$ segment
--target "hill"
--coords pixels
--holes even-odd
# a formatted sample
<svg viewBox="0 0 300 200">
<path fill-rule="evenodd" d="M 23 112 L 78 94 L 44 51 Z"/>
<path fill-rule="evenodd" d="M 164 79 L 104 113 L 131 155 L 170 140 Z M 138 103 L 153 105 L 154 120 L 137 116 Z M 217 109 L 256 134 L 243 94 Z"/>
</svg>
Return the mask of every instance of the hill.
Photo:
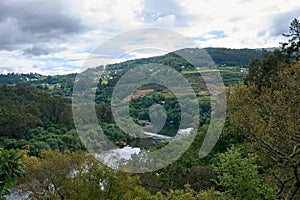
<svg viewBox="0 0 300 200">
<path fill-rule="evenodd" d="M 227 86 L 243 80 L 246 70 L 241 71 L 241 67 L 246 69 L 252 58 L 256 58 L 263 59 L 262 51 L 257 49 L 239 49 L 217 48 L 205 48 L 206 52 L 210 55 L 212 59 L 218 67 L 221 73 L 225 85 Z M 71 96 L 73 84 L 77 74 L 47 76 L 35 73 L 24 74 L 14 73 L 7 74 L 0 74 L 0 85 L 29 85 L 39 90 L 50 92 L 54 96 Z M 194 48 L 192 49 L 183 49 L 160 56 L 131 60 L 106 66 L 107 71 L 103 77 L 102 75 L 102 83 L 106 84 L 109 82 L 114 82 L 118 79 L 110 80 L 114 77 L 119 76 L 123 73 L 122 70 L 126 70 L 144 64 L 156 63 L 170 66 L 181 72 L 187 76 L 194 76 L 185 70 L 191 69 L 191 64 L 177 54 L 183 53 L 193 58 L 198 51 L 203 51 L 203 49 Z M 204 66 L 207 63 L 203 63 Z"/>
</svg>

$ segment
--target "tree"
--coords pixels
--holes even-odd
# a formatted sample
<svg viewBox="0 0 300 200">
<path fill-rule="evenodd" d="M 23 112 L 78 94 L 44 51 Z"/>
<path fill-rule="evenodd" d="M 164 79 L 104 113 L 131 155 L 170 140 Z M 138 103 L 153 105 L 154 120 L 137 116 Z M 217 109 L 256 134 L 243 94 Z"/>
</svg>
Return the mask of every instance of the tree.
<svg viewBox="0 0 300 200">
<path fill-rule="evenodd" d="M 22 165 L 20 161 L 22 155 L 13 149 L 9 150 L 0 149 L 0 200 L 5 199 L 5 196 L 10 194 L 9 188 L 15 185 L 16 181 L 15 180 L 15 176 L 19 176 L 19 178 L 22 174 Z"/>
<path fill-rule="evenodd" d="M 25 166 L 24 168 L 25 172 L 24 177 L 20 179 L 22 189 L 27 192 L 31 191 L 30 198 L 33 199 L 76 199 L 80 200 L 89 199 L 110 199 L 114 200 L 121 199 L 129 200 L 134 199 L 147 199 L 151 197 L 150 193 L 140 186 L 139 180 L 137 176 L 132 176 L 109 168 L 94 158 L 94 157 L 83 152 L 79 152 L 71 153 L 67 151 L 63 153 L 56 151 L 42 151 L 39 159 L 32 157 L 27 157 L 23 161 Z"/>
<path fill-rule="evenodd" d="M 255 157 L 253 154 L 249 154 L 245 157 L 242 156 L 239 149 L 232 146 L 228 151 L 224 153 L 219 156 L 220 161 L 217 166 L 219 170 L 218 182 L 217 182 L 219 186 L 225 189 L 225 196 L 229 199 L 243 200 L 262 199 L 274 199 L 273 192 L 271 188 L 263 184 L 262 185 L 262 180 L 259 176 L 258 171 L 258 167 L 255 163 Z"/>
<path fill-rule="evenodd" d="M 281 62 L 283 62 L 283 56 L 281 51 L 277 49 L 273 51 L 275 52 L 269 53 L 265 50 L 262 51 L 263 57 L 262 61 L 256 58 L 252 59 L 249 65 L 249 73 L 246 77 L 245 82 L 248 85 L 254 85 L 263 86 L 270 85 L 269 80 L 272 76 L 276 76 L 277 72 L 278 72 L 278 68 Z"/>
<path fill-rule="evenodd" d="M 270 85 L 258 87 L 254 85 L 246 87 L 240 85 L 235 87 L 230 91 L 229 102 L 229 111 L 230 117 L 241 130 L 243 130 L 247 139 L 253 143 L 253 148 L 257 149 L 261 163 L 264 167 L 265 172 L 269 175 L 270 182 L 277 182 L 277 197 L 280 199 L 292 199 L 299 196 L 300 178 L 300 126 L 299 122 L 300 116 L 300 98 L 299 94 L 300 76 L 300 61 L 296 63 L 288 64 L 281 64 L 277 75 L 269 79 Z"/>
<path fill-rule="evenodd" d="M 183 189 L 171 190 L 170 190 L 164 195 L 160 192 L 159 192 L 151 199 L 156 200 L 166 200 L 164 199 L 171 200 L 211 200 L 222 199 L 221 197 L 221 193 L 212 189 L 207 191 L 196 192 L 192 189 L 191 188 L 189 184 L 186 184 Z"/>
<path fill-rule="evenodd" d="M 253 58 L 250 63 L 249 68 L 249 74 L 247 75 L 245 80 L 246 84 L 249 83 L 258 85 L 257 84 L 259 83 L 261 66 L 262 64 L 260 60 L 256 58 Z"/>
<path fill-rule="evenodd" d="M 291 60 L 295 60 L 299 59 L 300 49 L 300 20 L 296 18 L 294 18 L 290 25 L 289 29 L 289 33 L 282 35 L 284 36 L 288 38 L 289 38 L 288 43 L 283 43 L 282 46 L 282 50 L 285 56 L 285 61 L 288 62 Z"/>
<path fill-rule="evenodd" d="M 249 73 L 244 81 L 248 85 L 256 85 L 263 86 L 270 85 L 269 80 L 272 76 L 276 76 L 278 72 L 280 63 L 290 63 L 290 61 L 294 61 L 299 59 L 300 51 L 300 20 L 295 18 L 291 23 L 289 28 L 290 32 L 282 35 L 288 38 L 288 42 L 281 43 L 281 49 L 277 49 L 270 53 L 264 50 L 262 52 L 263 57 L 262 61 L 256 58 L 252 59 L 249 66 Z"/>
</svg>

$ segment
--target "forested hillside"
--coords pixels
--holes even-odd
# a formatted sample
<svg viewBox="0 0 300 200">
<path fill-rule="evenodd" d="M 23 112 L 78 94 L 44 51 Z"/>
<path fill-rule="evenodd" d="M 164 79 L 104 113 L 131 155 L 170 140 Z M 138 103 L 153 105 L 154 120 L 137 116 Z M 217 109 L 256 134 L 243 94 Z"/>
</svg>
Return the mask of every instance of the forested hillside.
<svg viewBox="0 0 300 200">
<path fill-rule="evenodd" d="M 16 185 L 23 195 L 29 195 L 31 199 L 134 199 L 157 200 L 168 199 L 209 200 L 218 199 L 222 200 L 283 199 L 291 200 L 300 198 L 300 128 L 299 124 L 300 114 L 300 98 L 299 94 L 300 78 L 300 23 L 298 19 L 294 19 L 286 36 L 288 41 L 281 48 L 271 52 L 245 49 L 241 50 L 214 48 L 206 48 L 215 61 L 227 87 L 227 116 L 221 136 L 212 151 L 204 158 L 199 158 L 199 150 L 204 140 L 213 113 L 211 101 L 213 101 L 202 79 L 196 76 L 196 72 L 189 69 L 189 63 L 173 53 L 162 56 L 129 61 L 108 66 L 108 72 L 100 79 L 95 92 L 95 108 L 98 120 L 106 136 L 120 148 L 129 147 L 138 139 L 126 134 L 119 128 L 114 120 L 110 106 L 112 93 L 115 85 L 125 71 L 138 65 L 152 62 L 169 65 L 176 69 L 190 81 L 196 93 L 200 111 L 199 128 L 191 145 L 180 158 L 164 168 L 151 172 L 136 174 L 125 173 L 118 170 L 117 166 L 126 166 L 126 160 L 121 160 L 115 168 L 110 168 L 95 158 L 85 148 L 77 133 L 73 123 L 71 94 L 76 74 L 60 76 L 43 76 L 36 74 L 9 74 L 0 76 L 0 200 L 8 195 L 12 186 Z M 142 87 L 135 93 L 128 97 L 130 116 L 135 123 L 144 126 L 150 125 L 149 107 L 158 103 L 166 110 L 167 118 L 165 127 L 158 133 L 166 137 L 174 137 L 179 129 L 181 112 L 178 100 L 171 91 L 160 85 L 150 84 Z M 162 140 L 152 143 L 145 148 L 139 147 L 141 153 L 155 151 L 167 145 L 170 141 Z M 103 142 L 94 140 L 94 132 L 86 127 L 89 142 L 97 144 Z M 249 67 L 249 73 L 240 72 L 240 67 Z M 130 159 L 138 163 L 137 155 L 133 154 Z M 197 49 L 184 49 L 183 51 L 197 51 Z M 147 143 L 142 139 L 141 144 Z"/>
</svg>

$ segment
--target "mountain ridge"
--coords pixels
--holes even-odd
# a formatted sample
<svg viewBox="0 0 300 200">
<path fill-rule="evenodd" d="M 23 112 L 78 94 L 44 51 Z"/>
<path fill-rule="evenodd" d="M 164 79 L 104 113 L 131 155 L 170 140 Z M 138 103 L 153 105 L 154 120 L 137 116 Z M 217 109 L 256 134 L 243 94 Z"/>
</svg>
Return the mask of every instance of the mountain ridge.
<svg viewBox="0 0 300 200">
<path fill-rule="evenodd" d="M 252 57 L 253 58 L 257 58 L 261 59 L 263 57 L 262 54 L 262 49 L 243 48 L 239 49 L 234 48 L 216 47 L 208 47 L 206 48 L 202 48 L 199 50 L 206 50 L 208 54 L 212 57 L 213 61 L 218 65 L 231 65 L 235 66 L 242 65 L 248 65 Z M 114 66 L 131 64 L 133 62 L 140 62 L 138 61 L 157 59 L 163 58 L 167 56 L 171 56 L 175 54 L 179 51 L 188 50 L 196 50 L 200 48 L 187 48 L 185 49 L 180 49 L 163 55 L 144 58 L 132 59 L 117 63 L 111 64 L 106 65 L 106 66 L 115 68 Z M 2 80 L 3 76 L 13 74 L 21 76 L 24 75 L 30 79 L 31 78 L 26 75 L 29 75 L 32 77 L 32 75 L 47 77 L 50 76 L 54 77 L 55 76 L 67 76 L 73 74 L 78 74 L 76 73 L 72 73 L 61 75 L 63 74 L 51 75 L 46 75 L 33 72 L 26 73 L 10 72 L 8 73 L 0 73 L 0 84 L 5 84 Z M 276 48 L 266 48 L 267 51 L 271 51 L 275 49 Z M 38 77 L 33 77 L 36 78 Z"/>
</svg>

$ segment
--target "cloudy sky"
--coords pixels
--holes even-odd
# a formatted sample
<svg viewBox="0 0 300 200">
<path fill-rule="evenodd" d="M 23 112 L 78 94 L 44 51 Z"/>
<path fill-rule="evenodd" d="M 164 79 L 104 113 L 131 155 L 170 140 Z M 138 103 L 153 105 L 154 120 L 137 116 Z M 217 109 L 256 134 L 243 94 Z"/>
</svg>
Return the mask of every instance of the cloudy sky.
<svg viewBox="0 0 300 200">
<path fill-rule="evenodd" d="M 90 0 L 86 1 L 80 0 L 0 0 L 0 73 L 15 72 L 21 73 L 34 72 L 45 74 L 61 74 L 77 72 L 94 49 L 106 41 L 120 34 L 138 29 L 153 27 L 175 31 L 195 41 L 199 47 L 257 48 L 278 46 L 279 42 L 285 40 L 280 34 L 287 32 L 291 19 L 300 17 L 300 0 L 203 0 Z M 129 52 L 127 56 L 120 59 L 137 58 L 162 53 L 158 51 L 140 51 L 138 52 Z M 113 58 L 108 57 L 104 64 L 117 61 Z"/>
</svg>

